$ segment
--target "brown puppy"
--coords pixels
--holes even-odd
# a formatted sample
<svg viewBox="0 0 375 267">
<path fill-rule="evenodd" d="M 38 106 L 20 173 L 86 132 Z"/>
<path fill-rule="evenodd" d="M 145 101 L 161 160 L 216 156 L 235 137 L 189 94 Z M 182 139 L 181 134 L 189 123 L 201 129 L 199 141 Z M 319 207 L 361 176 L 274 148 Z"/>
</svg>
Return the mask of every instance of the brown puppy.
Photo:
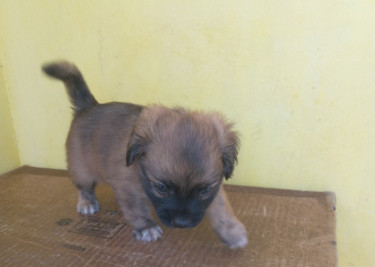
<svg viewBox="0 0 375 267">
<path fill-rule="evenodd" d="M 44 72 L 64 82 L 74 110 L 74 115 L 66 145 L 68 168 L 72 180 L 79 192 L 77 211 L 83 214 L 93 214 L 100 209 L 94 190 L 97 183 L 103 181 L 111 185 L 115 193 L 118 204 L 124 216 L 133 228 L 133 233 L 136 239 L 146 242 L 155 241 L 162 235 L 162 230 L 151 216 L 150 201 L 153 205 L 158 218 L 163 224 L 170 227 L 191 228 L 200 223 L 206 211 L 210 221 L 219 238 L 231 248 L 244 247 L 247 243 L 247 231 L 234 215 L 225 195 L 222 184 L 223 177 L 229 178 L 237 161 L 238 139 L 230 124 L 217 113 L 203 113 L 190 111 L 180 108 L 171 109 L 161 106 L 141 106 L 128 103 L 115 103 L 99 104 L 90 92 L 80 72 L 74 65 L 67 62 L 56 62 L 43 66 Z"/>
</svg>

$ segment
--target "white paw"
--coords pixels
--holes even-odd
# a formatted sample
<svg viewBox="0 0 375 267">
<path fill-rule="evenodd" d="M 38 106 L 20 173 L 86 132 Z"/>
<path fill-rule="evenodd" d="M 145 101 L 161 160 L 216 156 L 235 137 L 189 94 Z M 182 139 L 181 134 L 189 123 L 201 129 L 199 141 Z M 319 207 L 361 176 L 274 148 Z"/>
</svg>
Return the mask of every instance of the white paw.
<svg viewBox="0 0 375 267">
<path fill-rule="evenodd" d="M 238 237 L 234 243 L 230 244 L 228 244 L 229 248 L 232 249 L 242 248 L 246 246 L 248 244 L 248 240 L 247 236 L 241 236 L 243 237 Z"/>
<path fill-rule="evenodd" d="M 244 226 L 241 222 L 238 221 L 233 224 L 230 224 L 229 227 L 221 229 L 221 233 L 218 233 L 222 241 L 231 249 L 243 248 L 244 247 L 248 244 L 248 237 L 247 231 Z"/>
<path fill-rule="evenodd" d="M 77 212 L 84 215 L 91 215 L 99 211 L 99 205 L 98 201 L 94 201 L 80 200 L 77 205 Z"/>
<path fill-rule="evenodd" d="M 156 226 L 148 228 L 141 230 L 133 230 L 133 236 L 138 240 L 143 242 L 147 242 L 147 243 L 155 241 L 161 237 L 163 232 L 160 226 L 156 225 Z"/>
</svg>

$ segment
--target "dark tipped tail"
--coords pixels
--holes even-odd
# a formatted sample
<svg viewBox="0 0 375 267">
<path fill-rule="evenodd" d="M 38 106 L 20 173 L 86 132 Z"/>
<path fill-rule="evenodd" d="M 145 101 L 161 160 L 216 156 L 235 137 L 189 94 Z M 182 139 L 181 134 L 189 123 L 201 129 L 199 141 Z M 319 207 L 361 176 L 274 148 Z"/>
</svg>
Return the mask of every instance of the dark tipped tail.
<svg viewBox="0 0 375 267">
<path fill-rule="evenodd" d="M 56 62 L 50 63 L 43 65 L 42 70 L 48 75 L 64 82 L 65 86 L 71 102 L 73 106 L 74 112 L 76 115 L 98 103 L 94 97 L 91 93 L 83 77 L 80 72 L 75 65 L 65 61 Z"/>
</svg>

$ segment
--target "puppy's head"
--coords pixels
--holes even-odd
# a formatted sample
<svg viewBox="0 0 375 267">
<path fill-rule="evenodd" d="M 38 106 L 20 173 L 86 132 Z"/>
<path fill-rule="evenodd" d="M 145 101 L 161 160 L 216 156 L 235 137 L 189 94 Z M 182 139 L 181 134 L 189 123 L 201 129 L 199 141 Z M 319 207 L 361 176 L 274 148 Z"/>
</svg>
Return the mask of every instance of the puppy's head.
<svg viewBox="0 0 375 267">
<path fill-rule="evenodd" d="M 158 217 L 163 224 L 170 227 L 191 228 L 200 223 L 204 216 L 206 209 L 215 197 L 221 185 L 223 177 L 230 178 L 237 160 L 238 140 L 236 133 L 232 130 L 232 126 L 216 113 L 206 113 L 190 112 L 183 109 L 170 109 L 159 106 L 150 106 L 143 110 L 133 130 L 129 143 L 126 158 L 127 165 L 138 164 L 141 180 L 145 191 L 155 208 Z"/>
</svg>

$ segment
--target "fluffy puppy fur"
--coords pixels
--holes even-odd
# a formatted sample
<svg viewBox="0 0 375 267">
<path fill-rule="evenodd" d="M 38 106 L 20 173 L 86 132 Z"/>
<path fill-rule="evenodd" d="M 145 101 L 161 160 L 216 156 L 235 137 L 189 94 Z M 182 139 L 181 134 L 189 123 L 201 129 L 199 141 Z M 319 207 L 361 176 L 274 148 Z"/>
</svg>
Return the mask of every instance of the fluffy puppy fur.
<svg viewBox="0 0 375 267">
<path fill-rule="evenodd" d="M 158 219 L 165 225 L 170 227 L 189 228 L 198 225 L 206 213 L 218 237 L 231 248 L 244 247 L 247 243 L 247 233 L 245 227 L 234 215 L 222 186 L 222 178 L 230 178 L 237 160 L 238 138 L 230 123 L 217 113 L 206 113 L 191 111 L 181 108 L 170 109 L 160 105 L 142 106 L 129 103 L 113 103 L 99 104 L 89 90 L 80 72 L 73 64 L 63 61 L 44 65 L 43 69 L 45 73 L 64 82 L 74 110 L 74 116 L 66 144 L 68 169 L 72 180 L 79 192 L 77 211 L 82 214 L 95 214 L 99 209 L 99 204 L 95 194 L 95 187 L 98 182 L 106 182 L 113 188 L 118 204 L 125 218 L 133 228 L 133 236 L 140 241 L 149 242 L 157 240 L 162 234 L 162 230 L 152 217 L 150 203 L 154 206 Z"/>
</svg>

